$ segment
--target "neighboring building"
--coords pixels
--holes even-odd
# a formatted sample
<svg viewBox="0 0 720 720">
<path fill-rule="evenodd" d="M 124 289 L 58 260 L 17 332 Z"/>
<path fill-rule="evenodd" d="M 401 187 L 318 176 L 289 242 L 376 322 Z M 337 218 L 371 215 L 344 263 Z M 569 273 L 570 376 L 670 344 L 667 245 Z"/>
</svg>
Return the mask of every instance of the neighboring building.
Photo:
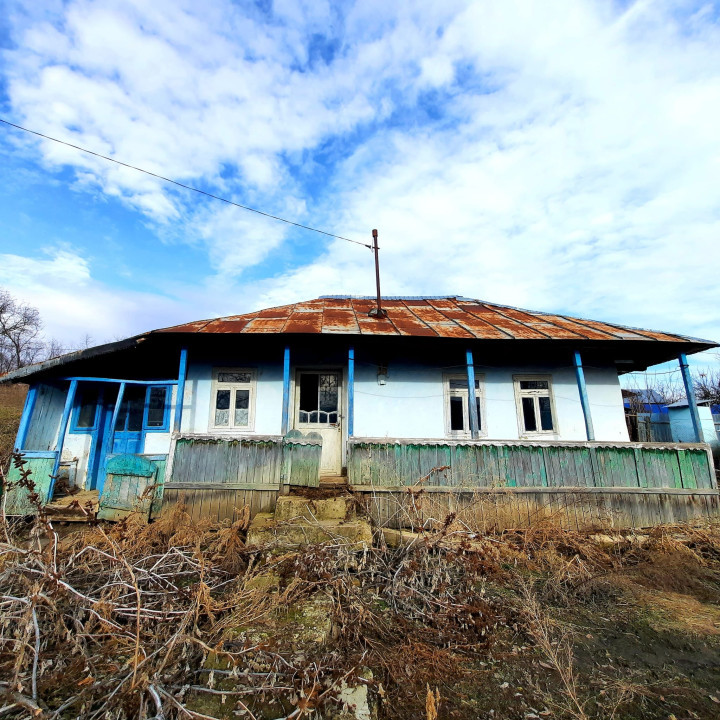
<svg viewBox="0 0 720 720">
<path fill-rule="evenodd" d="M 614 460 L 595 457 L 601 448 L 629 447 L 619 375 L 717 346 L 710 341 L 498 305 L 462 297 L 392 297 L 382 300 L 387 316 L 373 317 L 374 299 L 331 296 L 238 316 L 187 323 L 74 353 L 10 373 L 1 380 L 31 383 L 17 445 L 35 465 L 35 479 L 64 473 L 70 482 L 111 497 L 116 511 L 131 504 L 143 487 L 152 486 L 156 505 L 190 493 L 202 513 L 232 514 L 233 504 L 252 497 L 258 508 L 271 506 L 283 483 L 317 484 L 318 478 L 349 478 L 352 488 L 406 485 L 431 472 L 429 484 L 489 486 L 563 486 L 648 484 L 638 468 L 634 478 L 600 478 Z M 400 448 L 435 448 L 438 465 L 399 459 L 378 484 L 376 460 L 393 444 Z M 711 459 L 696 467 L 689 489 L 715 486 Z M 488 456 L 470 471 L 456 463 L 459 446 Z M 553 466 L 555 449 L 582 457 L 569 476 L 565 459 Z M 503 465 L 489 465 L 489 448 L 503 448 Z M 20 513 L 25 503 L 18 493 L 12 502 Z M 447 448 L 448 463 L 441 462 L 438 448 Z M 624 473 L 629 473 L 627 450 L 623 450 Z M 43 498 L 52 494 L 52 483 L 46 482 Z M 545 447 L 538 470 L 536 449 Z M 447 464 L 443 482 L 434 476 Z M 697 456 L 707 457 L 706 448 L 694 448 Z M 677 467 L 677 447 L 668 456 Z M 135 477 L 132 492 L 123 477 Z M 521 451 L 535 460 L 519 461 Z"/>
</svg>

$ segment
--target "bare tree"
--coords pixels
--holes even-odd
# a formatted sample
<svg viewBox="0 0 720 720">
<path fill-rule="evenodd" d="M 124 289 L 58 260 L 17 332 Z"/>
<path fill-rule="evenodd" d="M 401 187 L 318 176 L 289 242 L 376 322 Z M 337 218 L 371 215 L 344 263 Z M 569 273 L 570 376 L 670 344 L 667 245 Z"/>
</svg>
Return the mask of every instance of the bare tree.
<svg viewBox="0 0 720 720">
<path fill-rule="evenodd" d="M 63 354 L 66 350 L 56 339 L 46 340 L 41 336 L 42 324 L 39 312 L 35 307 L 17 300 L 7 291 L 0 288 L 0 375 L 38 361 Z"/>
<path fill-rule="evenodd" d="M 703 371 L 698 373 L 694 380 L 694 385 L 697 399 L 701 401 L 709 401 L 713 405 L 720 405 L 720 368 L 708 368 Z M 720 362 L 720 352 L 716 356 Z"/>
<path fill-rule="evenodd" d="M 635 382 L 623 393 L 629 401 L 631 413 L 646 413 L 646 405 L 668 405 L 685 398 L 684 388 L 680 380 L 670 375 L 645 375 L 634 376 Z"/>
<path fill-rule="evenodd" d="M 34 362 L 43 348 L 43 343 L 39 336 L 42 326 L 39 311 L 35 308 L 25 303 L 18 302 L 10 293 L 4 290 L 0 290 L 0 372 L 7 372 Z"/>
</svg>

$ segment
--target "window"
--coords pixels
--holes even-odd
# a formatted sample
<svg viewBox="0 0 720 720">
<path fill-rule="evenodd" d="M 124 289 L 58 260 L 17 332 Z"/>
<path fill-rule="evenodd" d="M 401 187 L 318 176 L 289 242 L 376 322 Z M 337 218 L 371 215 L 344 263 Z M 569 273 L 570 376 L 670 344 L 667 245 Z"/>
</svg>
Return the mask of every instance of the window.
<svg viewBox="0 0 720 720">
<path fill-rule="evenodd" d="M 211 421 L 212 427 L 219 429 L 233 429 L 252 430 L 254 419 L 255 371 L 247 369 L 229 369 L 223 368 L 214 370 L 214 376 L 212 396 Z"/>
<path fill-rule="evenodd" d="M 471 437 L 470 416 L 468 406 L 468 381 L 466 375 L 446 375 L 444 379 L 445 397 L 446 431 L 449 436 L 467 438 Z M 483 422 L 483 405 L 483 387 L 482 378 L 476 375 L 475 382 L 476 405 L 475 410 L 478 420 L 478 427 L 481 434 L 485 433 Z"/>
<path fill-rule="evenodd" d="M 516 376 L 514 380 L 519 422 L 520 435 L 556 434 L 556 426 L 552 396 L 551 381 L 550 376 Z"/>
<path fill-rule="evenodd" d="M 76 395 L 71 425 L 71 432 L 76 433 L 89 433 L 97 430 L 100 403 L 101 389 L 97 384 L 92 385 L 80 383 Z"/>
<path fill-rule="evenodd" d="M 299 384 L 298 423 L 305 424 L 318 424 L 325 425 L 339 423 L 339 373 L 331 373 L 301 372 L 299 376 Z"/>
<path fill-rule="evenodd" d="M 116 432 L 164 432 L 169 430 L 169 410 L 170 388 L 166 386 L 151 386 L 126 384 L 115 428 Z"/>
</svg>

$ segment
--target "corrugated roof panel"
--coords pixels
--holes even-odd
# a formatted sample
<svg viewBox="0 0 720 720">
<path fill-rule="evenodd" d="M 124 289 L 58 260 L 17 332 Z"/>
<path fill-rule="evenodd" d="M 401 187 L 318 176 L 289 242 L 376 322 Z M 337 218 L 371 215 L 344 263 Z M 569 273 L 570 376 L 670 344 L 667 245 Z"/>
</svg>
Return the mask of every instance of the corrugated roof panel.
<svg viewBox="0 0 720 720">
<path fill-rule="evenodd" d="M 362 315 L 358 314 L 357 319 L 361 334 L 366 335 L 399 335 L 399 332 L 388 318 L 377 318 L 371 317 L 366 314 Z"/>
<path fill-rule="evenodd" d="M 481 308 L 474 310 L 472 314 L 487 322 L 493 326 L 502 330 L 509 334 L 516 339 L 547 339 L 547 336 L 532 329 L 492 309 L 485 304 Z"/>
<path fill-rule="evenodd" d="M 296 333 L 300 334 L 331 333 L 354 335 L 393 335 L 460 338 L 542 340 L 577 340 L 582 339 L 598 341 L 638 340 L 666 342 L 692 342 L 714 347 L 716 343 L 699 339 L 571 317 L 494 304 L 470 298 L 450 296 L 383 297 L 383 305 L 388 317 L 380 318 L 368 316 L 376 303 L 375 296 L 326 296 L 294 304 L 265 309 L 254 313 L 183 324 L 155 331 L 174 333 Z"/>
<path fill-rule="evenodd" d="M 418 319 L 425 323 L 443 323 L 447 321 L 447 317 L 443 313 L 426 303 L 422 305 L 412 305 L 408 302 L 408 307 Z"/>
<path fill-rule="evenodd" d="M 360 332 L 359 328 L 354 310 L 349 308 L 333 308 L 323 310 L 323 316 L 322 333 L 333 333 L 356 334 Z"/>
<path fill-rule="evenodd" d="M 204 333 L 239 333 L 243 332 L 245 328 L 254 318 L 252 317 L 240 317 L 231 318 L 223 318 L 211 321 L 200 331 Z"/>
<path fill-rule="evenodd" d="M 241 332 L 245 333 L 249 332 L 254 333 L 282 333 L 287 322 L 287 317 L 279 317 L 265 318 L 257 317 L 249 322 L 248 324 Z"/>
<path fill-rule="evenodd" d="M 292 313 L 284 328 L 283 332 L 288 333 L 321 333 L 323 326 L 323 312 L 320 310 L 311 311 L 304 310 Z"/>
<path fill-rule="evenodd" d="M 465 328 L 449 320 L 442 323 L 432 323 L 431 326 L 439 336 L 451 338 L 475 338 L 474 334 Z"/>
<path fill-rule="evenodd" d="M 383 307 L 386 308 L 391 316 L 391 321 L 400 334 L 414 336 L 437 336 L 437 334 L 433 329 L 423 322 L 409 309 L 403 303 L 398 303 L 392 307 L 385 306 L 383 302 Z"/>
<path fill-rule="evenodd" d="M 560 316 L 554 315 L 538 315 L 539 318 L 545 319 L 554 325 L 565 329 L 574 335 L 578 335 L 587 339 L 600 340 L 608 340 L 614 338 L 609 332 L 601 331 L 590 327 L 583 323 Z"/>
<path fill-rule="evenodd" d="M 509 334 L 493 326 L 468 312 L 457 309 L 455 310 L 445 310 L 444 314 L 461 326 L 465 328 L 474 336 L 481 339 L 507 339 L 511 337 Z"/>
</svg>

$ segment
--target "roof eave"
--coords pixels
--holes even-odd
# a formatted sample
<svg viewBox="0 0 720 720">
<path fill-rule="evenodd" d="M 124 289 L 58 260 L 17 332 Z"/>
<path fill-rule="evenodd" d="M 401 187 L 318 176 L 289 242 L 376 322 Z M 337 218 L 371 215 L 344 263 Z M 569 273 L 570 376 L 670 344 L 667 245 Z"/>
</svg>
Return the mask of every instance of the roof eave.
<svg viewBox="0 0 720 720">
<path fill-rule="evenodd" d="M 138 335 L 118 341 L 76 351 L 23 367 L 0 376 L 0 384 L 11 382 L 24 382 L 34 376 L 55 368 L 77 361 L 111 353 L 133 347 L 146 340 L 146 335 Z"/>
</svg>

